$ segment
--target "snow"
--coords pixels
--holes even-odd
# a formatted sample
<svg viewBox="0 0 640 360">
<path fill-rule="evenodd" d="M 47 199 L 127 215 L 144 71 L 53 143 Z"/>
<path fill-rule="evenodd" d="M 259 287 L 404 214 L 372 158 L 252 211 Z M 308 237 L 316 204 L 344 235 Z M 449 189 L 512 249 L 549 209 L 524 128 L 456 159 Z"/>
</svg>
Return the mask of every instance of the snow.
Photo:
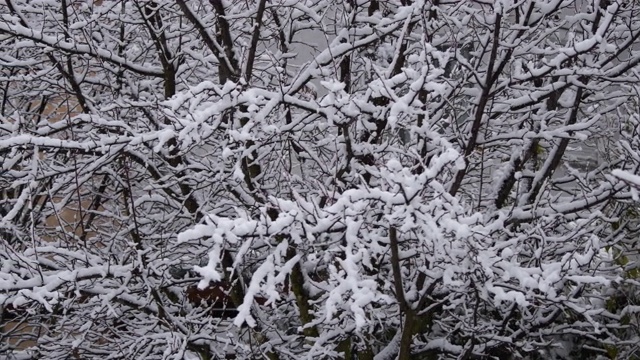
<svg viewBox="0 0 640 360">
<path fill-rule="evenodd" d="M 220 74 L 221 65 L 238 66 L 230 72 L 240 74 L 250 52 L 257 2 L 194 2 L 189 8 L 195 19 L 185 17 L 179 2 L 161 2 L 151 18 L 133 2 L 102 2 L 68 11 L 68 28 L 55 2 L 15 0 L 0 18 L 0 60 L 6 96 L 0 119 L 0 212 L 0 303 L 32 323 L 51 311 L 50 331 L 36 349 L 42 358 L 58 358 L 76 350 L 80 357 L 167 359 L 234 356 L 327 359 L 343 358 L 347 339 L 352 352 L 369 349 L 377 360 L 397 358 L 408 316 L 420 316 L 406 358 L 429 351 L 444 359 L 490 356 L 489 350 L 508 348 L 515 357 L 572 342 L 606 352 L 602 344 L 613 344 L 628 358 L 634 336 L 620 322 L 622 316 L 639 312 L 636 304 L 611 303 L 616 296 L 637 291 L 632 243 L 640 165 L 636 84 L 640 59 L 633 34 L 639 23 L 622 4 L 611 4 L 596 16 L 590 5 L 552 0 L 533 2 L 461 2 L 450 4 L 380 2 L 381 8 L 369 15 L 371 1 L 267 1 L 251 79 Z M 190 299 L 190 291 L 226 281 L 232 283 L 234 305 L 227 299 L 207 299 L 208 307 Z M 583 170 L 571 165 L 578 152 L 599 147 L 598 168 Z M 502 15 L 496 63 L 506 65 L 499 75 L 488 64 L 497 13 Z M 37 102 L 47 96 L 56 113 L 37 116 Z M 88 106 L 82 115 L 70 102 L 79 90 Z M 238 316 L 223 319 L 217 315 L 224 300 Z M 481 121 L 477 134 L 470 134 L 475 113 Z M 350 61 L 350 73 L 342 74 L 341 61 Z M 147 21 L 159 19 L 163 25 L 151 30 Z M 70 78 L 57 65 L 74 68 Z M 461 175 L 459 192 L 449 190 Z M 149 31 L 164 35 L 160 45 Z M 62 88 L 72 97 L 58 100 Z M 167 63 L 177 72 L 165 75 Z"/>
<path fill-rule="evenodd" d="M 617 169 L 615 169 L 611 171 L 612 175 L 619 178 L 624 181 L 634 186 L 639 186 L 640 188 L 640 176 L 629 173 L 629 172 Z"/>
</svg>

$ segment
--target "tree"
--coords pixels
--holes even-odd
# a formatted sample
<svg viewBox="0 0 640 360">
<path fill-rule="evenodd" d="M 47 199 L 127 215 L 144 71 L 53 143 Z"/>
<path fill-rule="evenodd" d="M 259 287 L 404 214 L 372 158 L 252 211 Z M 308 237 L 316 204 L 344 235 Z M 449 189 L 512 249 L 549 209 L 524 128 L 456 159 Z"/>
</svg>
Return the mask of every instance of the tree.
<svg viewBox="0 0 640 360">
<path fill-rule="evenodd" d="M 640 166 L 638 127 L 639 3 L 630 1 L 585 1 L 539 0 L 485 2 L 321 0 L 98 1 L 90 2 L 8 0 L 0 5 L 0 56 L 4 96 L 0 110 L 0 150 L 2 165 L 0 276 L 4 354 L 18 358 L 213 359 L 217 358 L 410 359 L 626 359 L 637 358 L 636 199 L 626 181 Z"/>
</svg>

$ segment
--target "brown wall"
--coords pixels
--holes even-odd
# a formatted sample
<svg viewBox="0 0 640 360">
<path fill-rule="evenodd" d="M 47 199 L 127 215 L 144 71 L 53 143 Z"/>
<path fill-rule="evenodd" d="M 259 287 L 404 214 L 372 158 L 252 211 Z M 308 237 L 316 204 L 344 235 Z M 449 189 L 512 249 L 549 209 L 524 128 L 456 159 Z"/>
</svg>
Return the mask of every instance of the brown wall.
<svg viewBox="0 0 640 360">
<path fill-rule="evenodd" d="M 93 199 L 83 199 L 79 202 L 77 198 L 56 214 L 51 215 L 46 218 L 40 230 L 46 230 L 46 235 L 41 236 L 43 240 L 68 242 L 70 247 L 77 246 L 76 241 L 66 234 L 74 234 L 79 237 L 82 235 L 83 229 L 82 222 L 86 222 L 89 216 L 87 211 Z M 9 345 L 22 349 L 34 346 L 43 328 L 42 326 L 22 323 L 16 320 L 6 322 L 0 329 L 2 336 Z M 51 123 L 55 123 L 78 113 L 74 102 L 61 97 L 52 101 L 46 106 L 42 115 Z M 91 240 L 97 233 L 88 231 L 86 240 Z M 104 223 L 104 219 L 95 219 L 94 224 Z M 54 196 L 53 201 L 57 203 L 62 200 Z M 36 102 L 31 108 L 37 108 L 41 105 Z M 64 132 L 60 132 L 57 136 L 64 137 Z M 41 153 L 39 158 L 43 159 L 45 155 Z M 91 241 L 92 246 L 96 246 L 95 242 Z M 8 196 L 0 192 L 0 196 Z M 104 210 L 101 206 L 98 210 Z"/>
</svg>

